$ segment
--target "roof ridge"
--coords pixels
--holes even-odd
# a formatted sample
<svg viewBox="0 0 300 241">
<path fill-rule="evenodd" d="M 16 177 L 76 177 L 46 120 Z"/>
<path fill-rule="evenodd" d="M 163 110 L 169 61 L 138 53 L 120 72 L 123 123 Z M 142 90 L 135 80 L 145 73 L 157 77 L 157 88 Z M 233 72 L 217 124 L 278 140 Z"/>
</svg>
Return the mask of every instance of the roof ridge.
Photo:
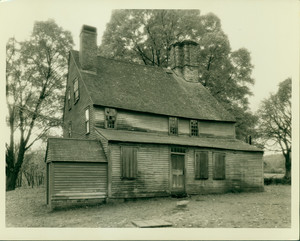
<svg viewBox="0 0 300 241">
<path fill-rule="evenodd" d="M 134 62 L 132 62 L 129 60 L 116 59 L 111 57 L 101 56 L 103 55 L 97 55 L 97 57 L 103 58 L 105 59 L 114 61 L 123 63 L 128 64 L 136 65 L 139 66 L 152 68 L 161 69 L 168 68 L 166 67 L 158 66 L 154 66 L 142 64 Z M 74 52 L 79 53 L 79 51 L 77 50 L 70 50 Z"/>
<path fill-rule="evenodd" d="M 56 137 L 48 137 L 48 140 L 54 139 L 57 140 L 67 140 L 82 141 L 93 141 L 98 142 L 98 140 L 96 139 L 87 139 L 73 138 Z"/>
<path fill-rule="evenodd" d="M 128 61 L 118 59 L 110 58 L 105 56 L 97 55 L 97 57 L 103 58 L 108 60 L 112 60 L 113 61 L 122 63 L 127 64 L 139 66 L 144 67 L 150 68 L 161 69 L 165 68 L 166 67 L 158 66 L 154 66 L 148 65 L 132 62 L 128 60 Z"/>
</svg>

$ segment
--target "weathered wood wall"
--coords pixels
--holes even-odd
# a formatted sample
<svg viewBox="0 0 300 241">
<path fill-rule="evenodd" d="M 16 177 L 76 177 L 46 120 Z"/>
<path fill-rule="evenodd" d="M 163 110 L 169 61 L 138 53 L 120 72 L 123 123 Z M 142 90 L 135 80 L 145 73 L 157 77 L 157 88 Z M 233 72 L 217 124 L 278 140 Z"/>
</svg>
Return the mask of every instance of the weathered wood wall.
<svg viewBox="0 0 300 241">
<path fill-rule="evenodd" d="M 149 145 L 131 145 L 137 147 L 137 161 L 138 159 L 137 167 L 138 171 L 136 180 L 122 180 L 121 175 L 121 149 L 120 145 L 114 144 L 110 144 L 110 153 L 111 171 L 109 171 L 111 178 L 111 185 L 109 189 L 109 197 L 114 198 L 126 198 L 160 196 L 166 196 L 169 192 L 169 156 L 169 149 L 167 146 Z"/>
<path fill-rule="evenodd" d="M 187 148 L 185 156 L 185 187 L 186 193 L 191 194 L 222 193 L 230 191 L 263 191 L 263 172 L 262 153 L 256 152 L 249 152 L 221 150 L 197 148 Z M 110 144 L 110 166 L 111 183 L 108 191 L 111 198 L 128 198 L 148 196 L 161 196 L 171 194 L 170 177 L 170 147 L 166 145 L 131 145 L 138 147 L 137 156 L 137 163 L 138 175 L 136 180 L 121 180 L 121 147 L 117 144 Z M 208 168 L 209 172 L 208 179 L 204 180 L 195 180 L 195 151 L 208 151 Z M 220 152 L 225 153 L 225 180 L 213 180 L 213 152 Z"/>
<path fill-rule="evenodd" d="M 220 152 L 225 153 L 225 180 L 213 180 L 213 154 L 216 150 L 199 148 L 195 149 L 189 148 L 186 154 L 186 168 L 187 172 L 186 181 L 186 188 L 187 192 L 191 194 L 204 193 L 221 193 L 229 191 L 263 191 L 263 170 L 262 153 L 256 152 L 233 151 L 225 150 L 218 150 Z M 206 180 L 196 180 L 194 175 L 195 155 L 195 151 L 208 151 L 208 156 L 209 160 L 208 162 L 209 178 Z"/>
<path fill-rule="evenodd" d="M 50 190 L 51 196 L 50 195 L 52 207 L 58 206 L 70 200 L 78 200 L 103 199 L 107 197 L 107 163 L 93 163 L 89 162 L 85 163 L 73 162 L 51 162 L 52 170 L 50 178 L 50 183 L 52 179 L 52 189 Z"/>
<path fill-rule="evenodd" d="M 122 130 L 136 131 L 151 132 L 156 132 L 168 134 L 169 130 L 169 117 L 167 116 L 143 113 L 121 110 L 117 110 L 117 129 Z M 235 138 L 235 130 L 234 123 L 220 122 L 203 121 L 199 121 L 199 132 L 200 136 L 204 136 L 230 138 Z M 94 110 L 95 126 L 97 127 L 104 128 L 104 122 L 105 118 L 104 111 L 104 107 L 95 107 Z M 190 135 L 190 119 L 178 118 L 178 127 L 179 135 Z"/>
<path fill-rule="evenodd" d="M 95 139 L 95 133 L 93 129 L 94 111 L 91 100 L 81 79 L 81 76 L 72 56 L 70 58 L 70 62 L 67 82 L 66 89 L 70 89 L 71 93 L 71 108 L 69 111 L 67 100 L 65 100 L 64 114 L 63 137 L 68 139 L 68 127 L 70 120 L 72 124 L 72 138 Z M 76 77 L 78 78 L 79 92 L 79 99 L 75 104 L 74 99 L 73 91 L 74 91 L 73 85 L 73 81 Z M 86 134 L 85 119 L 85 110 L 88 106 L 90 110 L 90 134 Z"/>
</svg>

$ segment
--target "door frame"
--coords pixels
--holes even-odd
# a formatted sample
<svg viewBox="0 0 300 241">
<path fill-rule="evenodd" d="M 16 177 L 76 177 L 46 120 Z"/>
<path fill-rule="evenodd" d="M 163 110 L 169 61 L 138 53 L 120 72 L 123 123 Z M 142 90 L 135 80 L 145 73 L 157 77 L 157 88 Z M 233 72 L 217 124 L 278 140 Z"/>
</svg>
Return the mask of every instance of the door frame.
<svg viewBox="0 0 300 241">
<path fill-rule="evenodd" d="M 174 152 L 171 151 L 171 147 L 170 149 L 169 156 L 169 167 L 170 165 L 169 172 L 169 184 L 170 188 L 169 189 L 171 194 L 186 194 L 186 153 Z M 172 187 L 173 183 L 172 182 L 173 178 L 172 173 L 172 155 L 184 156 L 183 157 L 183 179 L 184 185 L 183 183 L 183 188 L 182 192 L 174 192 Z"/>
</svg>

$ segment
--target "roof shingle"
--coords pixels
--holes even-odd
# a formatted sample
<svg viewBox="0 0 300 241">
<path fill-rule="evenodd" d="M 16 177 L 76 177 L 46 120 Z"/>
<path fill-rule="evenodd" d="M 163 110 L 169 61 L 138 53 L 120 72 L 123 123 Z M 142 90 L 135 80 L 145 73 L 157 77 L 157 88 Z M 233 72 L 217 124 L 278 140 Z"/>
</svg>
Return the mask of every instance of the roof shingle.
<svg viewBox="0 0 300 241">
<path fill-rule="evenodd" d="M 246 151 L 263 152 L 262 150 L 252 145 L 248 144 L 236 139 L 231 139 L 209 138 L 192 137 L 186 136 L 170 136 L 166 134 L 162 134 L 143 132 L 138 132 L 117 130 L 107 129 L 95 128 L 97 132 L 109 141 L 128 142 L 137 143 L 166 144 L 175 145 L 190 146 L 201 147 L 222 149 L 231 150 Z"/>
<path fill-rule="evenodd" d="M 79 162 L 107 162 L 105 155 L 99 141 L 93 140 L 72 139 L 62 138 L 49 138 L 47 147 L 46 156 L 46 162 L 58 161 Z"/>
<path fill-rule="evenodd" d="M 190 83 L 179 77 L 173 72 L 172 74 L 163 68 L 136 64 L 107 58 L 98 56 L 97 71 L 97 75 L 85 71 L 81 71 L 82 78 L 94 104 L 104 106 L 124 109 L 152 113 L 173 116 L 206 120 L 225 121 L 235 122 L 235 118 L 226 111 L 201 83 Z M 75 60 L 80 69 L 78 55 L 78 51 L 72 51 Z"/>
</svg>

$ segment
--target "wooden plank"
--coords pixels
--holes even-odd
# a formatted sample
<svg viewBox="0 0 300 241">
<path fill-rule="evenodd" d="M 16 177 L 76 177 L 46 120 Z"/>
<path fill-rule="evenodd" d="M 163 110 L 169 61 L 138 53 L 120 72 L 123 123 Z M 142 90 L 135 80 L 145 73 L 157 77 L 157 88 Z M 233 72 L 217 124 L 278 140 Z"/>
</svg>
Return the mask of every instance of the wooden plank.
<svg viewBox="0 0 300 241">
<path fill-rule="evenodd" d="M 136 226 L 140 228 L 150 228 L 167 227 L 171 227 L 172 225 L 172 224 L 163 220 L 159 219 L 155 219 L 151 220 L 135 220 L 131 222 Z"/>
</svg>

